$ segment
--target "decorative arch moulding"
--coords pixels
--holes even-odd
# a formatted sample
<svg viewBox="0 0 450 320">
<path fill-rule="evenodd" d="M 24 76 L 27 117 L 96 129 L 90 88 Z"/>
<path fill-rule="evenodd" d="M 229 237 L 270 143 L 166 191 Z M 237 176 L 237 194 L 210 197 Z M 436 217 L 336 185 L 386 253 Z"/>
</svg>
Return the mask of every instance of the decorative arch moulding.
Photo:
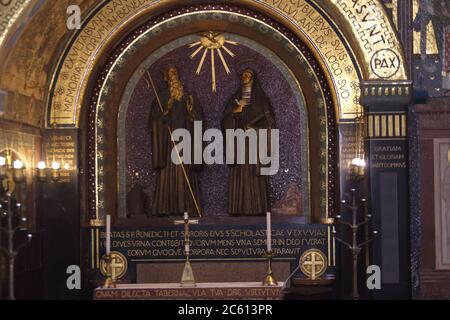
<svg viewBox="0 0 450 320">
<path fill-rule="evenodd" d="M 87 118 L 88 156 L 87 166 L 89 171 L 88 176 L 89 193 L 88 198 L 90 217 L 95 220 L 102 218 L 107 210 L 105 198 L 107 188 L 105 178 L 108 174 L 104 164 L 109 161 L 105 155 L 105 144 L 107 140 L 104 129 L 106 121 L 105 115 L 115 108 L 108 100 L 113 92 L 122 92 L 123 88 L 114 89 L 119 75 L 127 66 L 127 61 L 136 59 L 132 56 L 141 50 L 148 50 L 144 47 L 165 31 L 174 30 L 175 26 L 181 27 L 192 19 L 198 19 L 202 14 L 204 20 L 213 19 L 219 19 L 219 15 L 212 12 L 195 11 L 195 7 L 190 7 L 182 14 L 173 14 L 169 11 L 151 20 L 135 29 L 124 38 L 108 56 L 101 70 L 96 77 L 96 82 L 87 109 Z M 307 65 L 309 69 L 306 73 L 308 78 L 307 83 L 317 83 L 314 87 L 315 95 L 320 97 L 321 102 L 315 109 L 324 111 L 318 119 L 323 130 L 320 135 L 321 147 L 319 151 L 323 165 L 317 169 L 317 174 L 323 177 L 323 185 L 319 186 L 321 194 L 321 211 L 327 214 L 333 212 L 335 205 L 334 192 L 336 176 L 335 167 L 336 137 L 335 133 L 336 123 L 336 117 L 330 87 L 320 66 L 307 47 L 286 28 L 271 19 L 266 19 L 265 23 L 260 22 L 263 16 L 259 14 L 251 18 L 247 15 L 252 11 L 242 10 L 238 19 L 231 11 L 220 14 L 226 21 L 235 16 L 235 23 L 240 23 L 256 30 L 260 26 L 267 26 L 266 34 L 273 34 L 279 35 L 278 44 L 282 50 L 288 52 L 292 60 L 298 61 L 299 65 Z M 149 66 L 145 63 L 134 71 L 139 80 Z M 163 50 L 165 46 L 175 48 L 170 42 L 156 51 Z M 250 26 L 250 21 L 259 21 L 254 25 Z M 238 10 L 236 8 L 229 6 L 227 10 Z M 127 88 L 124 94 L 131 94 Z M 132 76 L 130 82 L 134 81 Z"/>
<path fill-rule="evenodd" d="M 24 13 L 29 6 L 34 5 L 35 1 L 29 0 L 6 0 L 0 2 L 0 10 L 2 13 L 0 16 L 0 49 L 4 44 L 9 34 L 13 34 L 15 30 L 14 26 L 16 22 L 21 21 L 23 18 Z"/>
<path fill-rule="evenodd" d="M 296 0 L 242 0 L 226 2 L 228 4 L 205 4 L 204 10 L 226 11 L 229 3 L 255 10 L 277 21 L 290 30 L 307 45 L 324 70 L 333 89 L 333 100 L 338 110 L 337 115 L 339 121 L 350 121 L 362 110 L 359 101 L 360 93 L 359 86 L 361 80 L 376 80 L 395 81 L 408 79 L 403 51 L 395 31 L 381 3 L 375 0 Z M 170 0 L 162 0 L 107 1 L 102 4 L 84 21 L 82 29 L 74 35 L 53 75 L 47 100 L 47 110 L 46 123 L 47 127 L 79 127 L 81 106 L 85 105 L 88 88 L 88 83 L 92 76 L 94 67 L 122 33 L 133 30 L 138 21 L 142 21 L 143 17 L 151 17 L 162 11 L 170 11 L 180 6 L 180 1 Z M 177 9 L 182 15 L 182 7 Z"/>
</svg>

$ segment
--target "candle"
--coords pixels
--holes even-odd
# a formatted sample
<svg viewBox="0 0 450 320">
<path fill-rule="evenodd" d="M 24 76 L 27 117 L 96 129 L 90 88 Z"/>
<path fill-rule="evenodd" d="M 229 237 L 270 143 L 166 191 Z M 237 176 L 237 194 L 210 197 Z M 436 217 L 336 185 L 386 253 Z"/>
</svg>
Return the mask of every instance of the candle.
<svg viewBox="0 0 450 320">
<path fill-rule="evenodd" d="M 266 222 L 267 228 L 266 232 L 267 236 L 267 251 L 270 252 L 272 251 L 272 235 L 271 218 L 271 214 L 272 213 L 268 212 L 266 214 Z"/>
<path fill-rule="evenodd" d="M 106 254 L 110 254 L 111 246 L 111 217 L 108 213 L 108 215 L 106 215 Z"/>
<path fill-rule="evenodd" d="M 185 240 L 185 253 L 188 254 L 189 254 L 190 247 L 189 244 L 188 225 L 189 221 L 188 223 L 189 217 L 188 212 L 184 212 L 185 228 L 185 236 L 184 234 Z"/>
</svg>

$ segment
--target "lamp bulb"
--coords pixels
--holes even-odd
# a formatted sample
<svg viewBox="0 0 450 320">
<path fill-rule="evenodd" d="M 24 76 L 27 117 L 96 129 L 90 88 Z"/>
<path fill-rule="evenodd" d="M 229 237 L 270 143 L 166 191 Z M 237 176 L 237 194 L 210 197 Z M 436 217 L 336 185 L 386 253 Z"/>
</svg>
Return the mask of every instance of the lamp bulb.
<svg viewBox="0 0 450 320">
<path fill-rule="evenodd" d="M 52 169 L 57 170 L 61 169 L 60 168 L 60 163 L 55 161 L 53 161 L 52 164 Z"/>
<path fill-rule="evenodd" d="M 14 169 L 22 169 L 23 167 L 23 162 L 20 160 L 15 160 L 13 164 Z"/>
<path fill-rule="evenodd" d="M 44 170 L 46 167 L 46 163 L 44 161 L 40 161 L 38 164 L 37 168 L 40 170 Z"/>
<path fill-rule="evenodd" d="M 360 158 L 354 158 L 353 160 L 352 158 L 351 164 L 355 166 L 361 167 L 365 167 L 366 165 L 366 163 L 364 159 Z"/>
</svg>

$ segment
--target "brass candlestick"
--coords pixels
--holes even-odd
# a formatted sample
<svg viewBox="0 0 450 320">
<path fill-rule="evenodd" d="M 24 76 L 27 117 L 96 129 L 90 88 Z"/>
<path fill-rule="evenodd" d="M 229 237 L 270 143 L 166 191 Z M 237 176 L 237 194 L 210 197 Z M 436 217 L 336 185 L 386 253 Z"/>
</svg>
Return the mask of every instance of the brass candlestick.
<svg viewBox="0 0 450 320">
<path fill-rule="evenodd" d="M 192 267 L 190 263 L 189 256 L 189 251 L 186 251 L 186 259 L 185 264 L 183 270 L 182 278 L 180 283 L 182 287 L 191 286 L 196 286 L 196 283 Z"/>
<path fill-rule="evenodd" d="M 114 278 L 113 271 L 111 266 L 112 262 L 112 259 L 111 254 L 105 254 L 105 255 L 102 259 L 102 264 L 101 268 L 103 272 L 105 277 L 105 281 L 103 285 L 103 288 L 116 288 L 116 283 L 115 285 L 116 280 Z"/>
<path fill-rule="evenodd" d="M 278 284 L 274 276 L 272 265 L 272 260 L 274 255 L 273 251 L 268 251 L 265 256 L 265 257 L 267 260 L 267 271 L 265 279 L 263 281 L 263 286 L 277 286 Z"/>
<path fill-rule="evenodd" d="M 189 219 L 189 215 L 186 211 L 184 215 L 184 220 L 178 220 L 174 221 L 174 225 L 184 225 L 184 239 L 185 251 L 184 251 L 186 259 L 184 267 L 180 284 L 182 287 L 191 286 L 196 286 L 196 283 L 192 267 L 190 261 L 190 249 L 189 228 L 190 224 L 199 224 L 199 219 L 193 220 Z"/>
<path fill-rule="evenodd" d="M 349 249 L 352 255 L 353 268 L 352 271 L 352 299 L 357 301 L 360 297 L 358 290 L 358 257 L 361 251 L 369 244 L 374 241 L 378 231 L 373 231 L 374 238 L 366 239 L 362 243 L 358 243 L 358 231 L 360 227 L 368 225 L 372 216 L 369 214 L 365 214 L 364 220 L 359 219 L 360 209 L 366 207 L 367 200 L 364 198 L 358 203 L 356 196 L 356 189 L 352 188 L 350 190 L 352 194 L 351 198 L 351 202 L 349 205 L 345 199 L 341 201 L 342 205 L 350 210 L 351 214 L 351 222 L 345 221 L 341 215 L 336 216 L 338 224 L 346 226 L 350 228 L 352 233 L 352 238 L 350 243 L 337 236 L 335 236 L 336 241 L 340 242 Z M 336 234 L 335 229 L 332 233 Z"/>
<path fill-rule="evenodd" d="M 125 274 L 128 268 L 128 263 L 125 257 L 122 253 L 116 251 L 112 251 L 108 254 L 105 254 L 102 258 L 100 264 L 100 270 L 103 276 L 105 276 L 105 281 L 102 288 L 116 288 L 116 284 Z"/>
</svg>

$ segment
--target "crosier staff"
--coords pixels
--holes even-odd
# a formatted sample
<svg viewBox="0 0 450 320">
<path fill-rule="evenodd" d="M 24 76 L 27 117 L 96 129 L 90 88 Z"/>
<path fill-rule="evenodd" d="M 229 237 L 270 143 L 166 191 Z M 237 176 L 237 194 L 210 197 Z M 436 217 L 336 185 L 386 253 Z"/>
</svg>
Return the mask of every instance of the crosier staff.
<svg viewBox="0 0 450 320">
<path fill-rule="evenodd" d="M 191 183 L 187 174 L 187 172 L 183 162 L 180 156 L 179 152 L 172 135 L 172 131 L 169 125 L 167 125 L 167 128 L 173 145 L 180 163 L 185 181 L 188 187 L 199 217 L 202 217 L 201 211 L 193 191 Z M 157 91 L 152 78 L 149 72 L 147 71 L 147 75 L 150 81 L 150 83 L 149 88 L 151 85 L 152 91 L 153 91 L 159 106 L 161 113 L 164 114 L 164 109 L 159 98 Z M 148 80 L 147 83 L 148 85 Z"/>
</svg>

